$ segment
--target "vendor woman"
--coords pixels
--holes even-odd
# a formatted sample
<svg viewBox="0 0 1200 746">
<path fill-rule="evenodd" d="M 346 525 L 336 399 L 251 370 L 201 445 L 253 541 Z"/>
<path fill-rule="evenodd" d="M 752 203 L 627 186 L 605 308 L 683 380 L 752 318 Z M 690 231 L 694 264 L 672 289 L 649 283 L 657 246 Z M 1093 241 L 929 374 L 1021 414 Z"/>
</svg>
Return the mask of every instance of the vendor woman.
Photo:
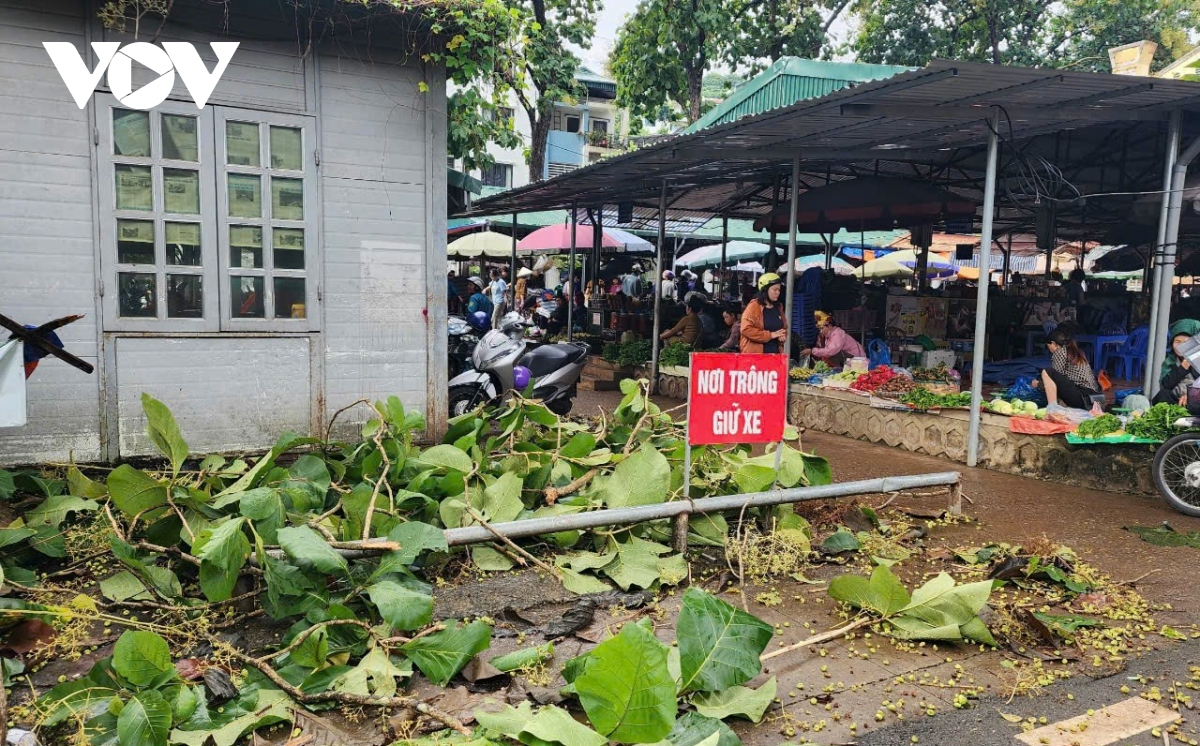
<svg viewBox="0 0 1200 746">
<path fill-rule="evenodd" d="M 817 347 L 801 350 L 801 355 L 810 354 L 817 361 L 823 361 L 832 368 L 842 368 L 850 358 L 866 356 L 862 346 L 849 334 L 837 325 L 831 314 L 818 310 L 813 313 L 818 331 Z"/>
<path fill-rule="evenodd" d="M 1169 333 L 1170 347 L 1163 362 L 1160 375 L 1160 390 L 1152 402 L 1176 404 L 1186 407 L 1187 389 L 1197 380 L 1197 373 L 1188 360 L 1178 353 L 1178 346 L 1200 333 L 1200 321 L 1193 319 L 1180 319 L 1170 326 Z"/>
<path fill-rule="evenodd" d="M 1060 403 L 1067 407 L 1086 410 L 1092 407 L 1091 397 L 1102 393 L 1099 385 L 1086 357 L 1075 341 L 1064 331 L 1060 328 L 1050 334 L 1047 345 L 1051 355 L 1051 367 L 1041 371 L 1041 383 L 1045 388 L 1048 404 Z"/>
<path fill-rule="evenodd" d="M 758 295 L 746 305 L 742 315 L 740 329 L 740 353 L 783 353 L 782 342 L 788 335 L 784 325 L 782 294 L 783 281 L 777 273 L 765 273 L 757 280 Z"/>
</svg>

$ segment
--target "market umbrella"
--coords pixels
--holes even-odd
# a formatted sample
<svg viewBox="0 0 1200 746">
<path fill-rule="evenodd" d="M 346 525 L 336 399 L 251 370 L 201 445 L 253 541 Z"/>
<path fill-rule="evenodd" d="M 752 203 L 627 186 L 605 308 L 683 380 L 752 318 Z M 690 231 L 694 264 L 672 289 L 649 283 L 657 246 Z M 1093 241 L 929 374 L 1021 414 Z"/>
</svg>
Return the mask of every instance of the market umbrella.
<svg viewBox="0 0 1200 746">
<path fill-rule="evenodd" d="M 825 257 L 821 255 L 814 255 L 810 256 L 798 257 L 795 261 L 795 265 L 797 272 L 802 273 L 809 269 L 816 268 L 824 270 L 825 266 Z M 856 274 L 855 267 L 839 257 L 833 257 L 831 264 L 831 268 L 835 274 L 849 276 Z"/>
<path fill-rule="evenodd" d="M 684 254 L 677 259 L 676 266 L 694 268 L 720 265 L 723 246 L 719 243 L 699 247 Z M 769 248 L 766 244 L 750 241 L 731 241 L 727 244 L 726 261 L 731 264 L 743 262 L 755 262 L 759 260 L 768 252 Z"/>
<path fill-rule="evenodd" d="M 927 261 L 927 277 L 931 279 L 950 277 L 956 275 L 958 271 L 953 262 L 948 257 L 929 251 Z M 886 257 L 911 269 L 915 272 L 919 264 L 919 251 L 911 249 L 890 252 Z"/>
<path fill-rule="evenodd" d="M 976 202 L 923 181 L 881 177 L 860 177 L 813 188 L 799 195 L 797 201 L 797 230 L 815 232 L 832 232 L 842 228 L 850 230 L 889 230 L 899 225 L 914 225 L 935 222 L 945 218 L 972 218 L 976 211 Z M 789 231 L 789 206 L 784 206 L 766 217 L 755 220 L 755 230 Z"/>
<path fill-rule="evenodd" d="M 557 253 L 570 250 L 571 244 L 571 228 L 569 224 L 556 224 L 539 229 L 531 233 L 518 243 L 518 250 L 528 252 Z M 647 241 L 627 232 L 614 229 L 603 229 L 601 236 L 601 250 L 618 251 L 653 252 L 653 245 Z M 593 246 L 594 226 L 578 224 L 575 231 L 575 241 L 576 251 L 582 254 L 591 250 Z"/>
<path fill-rule="evenodd" d="M 912 268 L 894 260 L 889 255 L 881 258 L 866 262 L 854 271 L 854 276 L 865 279 L 876 279 L 906 277 L 911 277 L 914 273 Z"/>
<path fill-rule="evenodd" d="M 469 234 L 455 240 L 447 246 L 448 258 L 455 260 L 468 260 L 482 257 L 491 258 L 508 258 L 512 256 L 512 237 L 499 233 L 487 230 Z"/>
</svg>

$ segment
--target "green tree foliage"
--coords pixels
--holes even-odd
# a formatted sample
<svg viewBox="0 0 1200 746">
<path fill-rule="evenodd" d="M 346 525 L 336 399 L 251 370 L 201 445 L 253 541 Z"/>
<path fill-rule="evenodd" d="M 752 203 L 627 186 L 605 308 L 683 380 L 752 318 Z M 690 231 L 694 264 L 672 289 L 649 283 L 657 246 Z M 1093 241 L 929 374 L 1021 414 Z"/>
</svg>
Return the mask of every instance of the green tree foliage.
<svg viewBox="0 0 1200 746">
<path fill-rule="evenodd" d="M 1059 67 L 1102 72 L 1109 71 L 1108 48 L 1149 39 L 1161 45 L 1154 61 L 1159 68 L 1189 47 L 1188 31 L 1195 28 L 1200 4 L 1193 0 L 1133 0 L 1119 3 L 1108 0 L 973 0 L 861 0 L 854 10 L 861 23 L 852 47 L 863 62 L 919 66 L 939 58 L 1029 66 Z"/>
<path fill-rule="evenodd" d="M 609 65 L 618 86 L 618 101 L 637 117 L 660 120 L 663 107 L 678 107 L 690 122 L 701 116 L 705 75 L 712 64 L 723 64 L 736 69 L 757 69 L 782 55 L 819 56 L 831 23 L 849 3 L 837 2 L 831 5 L 815 0 L 644 0 L 618 32 Z"/>
</svg>

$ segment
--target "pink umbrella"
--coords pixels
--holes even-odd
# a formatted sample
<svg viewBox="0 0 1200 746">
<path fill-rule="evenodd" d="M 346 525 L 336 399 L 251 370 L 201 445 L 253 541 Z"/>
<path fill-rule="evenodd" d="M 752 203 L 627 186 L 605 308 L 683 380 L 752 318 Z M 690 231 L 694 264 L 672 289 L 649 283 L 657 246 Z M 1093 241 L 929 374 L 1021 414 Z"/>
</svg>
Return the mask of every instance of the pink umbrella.
<svg viewBox="0 0 1200 746">
<path fill-rule="evenodd" d="M 571 225 L 557 224 L 538 229 L 518 242 L 518 250 L 541 251 L 554 251 L 569 250 L 571 245 Z M 594 239 L 593 226 L 589 225 L 577 224 L 575 231 L 575 243 L 577 251 L 586 251 L 592 248 Z M 602 233 L 602 247 L 615 248 L 622 246 L 620 242 L 606 233 Z"/>
</svg>

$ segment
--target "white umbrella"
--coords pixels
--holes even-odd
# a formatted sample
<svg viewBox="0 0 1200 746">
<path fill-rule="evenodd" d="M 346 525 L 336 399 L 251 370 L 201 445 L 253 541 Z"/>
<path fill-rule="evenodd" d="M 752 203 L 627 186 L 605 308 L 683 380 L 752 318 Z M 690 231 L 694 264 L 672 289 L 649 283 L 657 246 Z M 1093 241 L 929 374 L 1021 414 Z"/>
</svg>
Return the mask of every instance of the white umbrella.
<svg viewBox="0 0 1200 746">
<path fill-rule="evenodd" d="M 691 268 L 720 265 L 723 245 L 717 243 L 697 248 L 679 257 L 675 265 Z M 760 260 L 770 248 L 765 244 L 748 241 L 731 241 L 727 244 L 726 255 L 726 261 L 730 264 L 736 264 L 742 262 L 754 262 Z"/>
<path fill-rule="evenodd" d="M 447 245 L 448 257 L 454 259 L 473 259 L 482 257 L 493 258 L 503 258 L 512 256 L 512 237 L 492 231 L 481 231 L 461 237 Z"/>
<path fill-rule="evenodd" d="M 900 277 L 909 277 L 913 276 L 913 270 L 901 263 L 897 262 L 890 256 L 866 262 L 853 272 L 855 276 L 867 279 L 876 279 Z"/>
</svg>

